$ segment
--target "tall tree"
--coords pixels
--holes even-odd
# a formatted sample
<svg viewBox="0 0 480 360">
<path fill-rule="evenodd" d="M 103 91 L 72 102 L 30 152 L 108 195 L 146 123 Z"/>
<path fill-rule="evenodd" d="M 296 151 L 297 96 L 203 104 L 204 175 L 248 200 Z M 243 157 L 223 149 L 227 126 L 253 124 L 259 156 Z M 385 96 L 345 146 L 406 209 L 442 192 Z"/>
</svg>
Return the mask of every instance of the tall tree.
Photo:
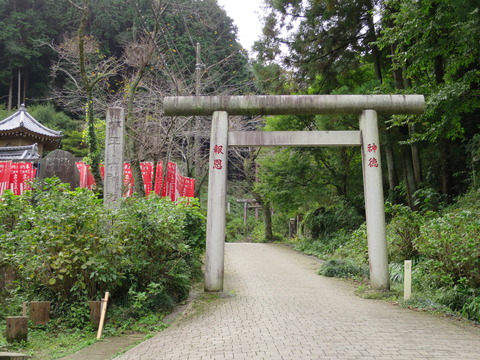
<svg viewBox="0 0 480 360">
<path fill-rule="evenodd" d="M 438 160 L 430 164 L 440 164 L 441 181 L 440 188 L 443 194 L 450 195 L 454 192 L 453 174 L 460 171 L 465 164 L 462 158 L 452 159 L 456 155 L 460 139 L 468 138 L 479 130 L 469 121 L 472 115 L 479 112 L 478 87 L 480 80 L 478 59 L 480 55 L 480 38 L 478 8 L 476 2 L 468 0 L 453 2 L 443 0 L 413 1 L 387 1 L 382 15 L 385 21 L 380 42 L 382 47 L 390 47 L 392 51 L 393 71 L 404 78 L 403 84 L 408 84 L 412 91 L 428 95 L 428 101 L 426 113 L 418 118 L 408 117 L 396 117 L 395 126 L 410 126 L 410 143 L 426 142 L 437 145 L 441 151 L 437 151 Z"/>
<path fill-rule="evenodd" d="M 58 39 L 59 32 L 70 30 L 68 4 L 64 1 L 22 1 L 18 0 L 10 1 L 0 1 L 0 92 L 9 95 L 0 97 L 7 100 L 9 110 L 17 102 L 23 102 L 27 99 L 37 98 L 48 94 L 48 75 L 49 59 L 54 55 L 50 48 L 44 45 L 54 39 Z"/>
<path fill-rule="evenodd" d="M 225 94 L 246 91 L 252 88 L 251 76 L 248 71 L 248 64 L 246 53 L 235 40 L 236 32 L 232 22 L 214 1 L 199 2 L 185 0 L 181 1 L 148 2 L 144 1 L 142 6 L 151 3 L 149 11 L 139 7 L 138 12 L 143 14 L 134 20 L 137 37 L 133 37 L 126 49 L 136 49 L 124 57 L 124 92 L 130 94 L 128 107 L 132 109 L 129 130 L 132 142 L 131 149 L 136 148 L 136 154 L 130 153 L 142 160 L 161 160 L 169 161 L 173 158 L 182 159 L 186 166 L 186 175 L 197 179 L 197 184 L 201 185 L 206 176 L 205 166 L 208 153 L 209 121 L 203 118 L 166 118 L 162 116 L 161 104 L 158 100 L 168 95 L 217 94 Z M 201 52 L 197 53 L 197 44 L 201 44 Z M 153 140 L 154 135 L 163 139 Z M 147 37 L 149 46 L 145 46 Z M 137 58 L 132 63 L 129 59 Z"/>
</svg>

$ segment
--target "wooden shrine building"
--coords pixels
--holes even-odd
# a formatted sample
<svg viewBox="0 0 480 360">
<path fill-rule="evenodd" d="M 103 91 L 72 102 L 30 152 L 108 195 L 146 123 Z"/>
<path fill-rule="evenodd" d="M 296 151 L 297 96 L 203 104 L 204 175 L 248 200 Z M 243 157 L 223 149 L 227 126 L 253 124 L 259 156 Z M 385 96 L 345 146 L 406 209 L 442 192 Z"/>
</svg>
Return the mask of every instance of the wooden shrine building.
<svg viewBox="0 0 480 360">
<path fill-rule="evenodd" d="M 61 138 L 63 136 L 61 132 L 50 129 L 41 124 L 28 113 L 24 104 L 22 104 L 17 112 L 10 116 L 0 122 L 0 160 L 20 160 L 29 159 L 31 160 L 41 158 L 44 150 L 50 151 L 59 148 Z"/>
</svg>

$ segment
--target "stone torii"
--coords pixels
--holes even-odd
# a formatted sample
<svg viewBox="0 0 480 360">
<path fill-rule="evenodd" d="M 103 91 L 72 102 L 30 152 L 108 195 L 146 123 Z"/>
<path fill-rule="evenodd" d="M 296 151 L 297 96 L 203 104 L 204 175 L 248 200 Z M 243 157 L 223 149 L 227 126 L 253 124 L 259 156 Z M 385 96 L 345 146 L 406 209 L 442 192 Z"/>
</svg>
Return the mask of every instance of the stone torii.
<svg viewBox="0 0 480 360">
<path fill-rule="evenodd" d="M 386 114 L 419 114 L 424 111 L 425 103 L 423 95 L 283 95 L 279 96 L 204 96 L 169 97 L 164 98 L 164 115 L 179 116 L 212 116 L 208 193 L 207 235 L 205 265 L 205 291 L 223 291 L 226 208 L 227 157 L 228 146 L 361 146 L 370 272 L 371 287 L 375 289 L 389 289 L 390 285 L 389 279 L 382 177 L 380 154 L 380 145 L 377 121 L 377 113 Z M 318 115 L 320 114 L 355 114 L 360 116 L 360 131 L 343 131 L 229 132 L 228 127 L 228 115 Z"/>
</svg>

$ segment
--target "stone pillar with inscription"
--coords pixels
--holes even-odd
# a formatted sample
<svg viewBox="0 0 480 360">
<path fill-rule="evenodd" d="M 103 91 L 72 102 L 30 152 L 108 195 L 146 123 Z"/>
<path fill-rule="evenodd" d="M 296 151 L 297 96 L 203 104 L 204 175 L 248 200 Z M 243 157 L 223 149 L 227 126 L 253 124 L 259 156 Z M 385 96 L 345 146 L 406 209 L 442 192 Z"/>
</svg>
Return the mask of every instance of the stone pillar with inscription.
<svg viewBox="0 0 480 360">
<path fill-rule="evenodd" d="M 213 113 L 211 132 L 208 192 L 207 232 L 205 262 L 205 291 L 212 292 L 223 290 L 225 228 L 226 220 L 226 193 L 228 154 L 227 144 L 228 138 L 228 113 L 223 111 L 217 111 Z"/>
<path fill-rule="evenodd" d="M 115 107 L 113 108 L 109 108 L 107 113 L 106 130 L 105 163 L 104 194 L 104 205 L 108 208 L 115 208 L 119 207 L 122 196 L 124 157 L 123 159 L 124 147 L 124 125 L 125 121 L 124 114 L 124 109 L 119 107 Z"/>
<path fill-rule="evenodd" d="M 377 121 L 377 112 L 374 110 L 364 110 L 360 117 L 360 126 L 362 141 L 362 160 L 365 202 L 366 220 L 370 269 L 370 277 L 371 287 L 375 289 L 390 289 L 389 278 L 385 217 L 380 148 L 379 135 Z"/>
</svg>

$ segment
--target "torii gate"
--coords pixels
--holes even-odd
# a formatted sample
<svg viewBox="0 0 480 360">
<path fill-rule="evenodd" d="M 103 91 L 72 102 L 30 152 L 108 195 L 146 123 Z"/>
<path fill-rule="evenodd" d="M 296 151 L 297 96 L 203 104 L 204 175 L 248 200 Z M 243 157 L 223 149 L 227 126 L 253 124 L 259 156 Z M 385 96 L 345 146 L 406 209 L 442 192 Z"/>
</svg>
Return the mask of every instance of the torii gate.
<svg viewBox="0 0 480 360">
<path fill-rule="evenodd" d="M 168 97 L 164 98 L 164 111 L 166 115 L 179 116 L 208 116 L 213 114 L 211 132 L 208 193 L 207 235 L 205 265 L 205 291 L 223 291 L 226 208 L 227 156 L 229 146 L 361 146 L 367 231 L 371 286 L 375 289 L 390 289 L 389 278 L 381 163 L 380 158 L 380 146 L 377 119 L 377 113 L 388 114 L 419 114 L 424 111 L 425 103 L 423 95 L 292 95 L 282 96 L 202 96 Z M 356 114 L 360 116 L 360 131 L 354 131 L 238 132 L 228 132 L 228 115 L 318 115 L 320 114 Z"/>
</svg>

